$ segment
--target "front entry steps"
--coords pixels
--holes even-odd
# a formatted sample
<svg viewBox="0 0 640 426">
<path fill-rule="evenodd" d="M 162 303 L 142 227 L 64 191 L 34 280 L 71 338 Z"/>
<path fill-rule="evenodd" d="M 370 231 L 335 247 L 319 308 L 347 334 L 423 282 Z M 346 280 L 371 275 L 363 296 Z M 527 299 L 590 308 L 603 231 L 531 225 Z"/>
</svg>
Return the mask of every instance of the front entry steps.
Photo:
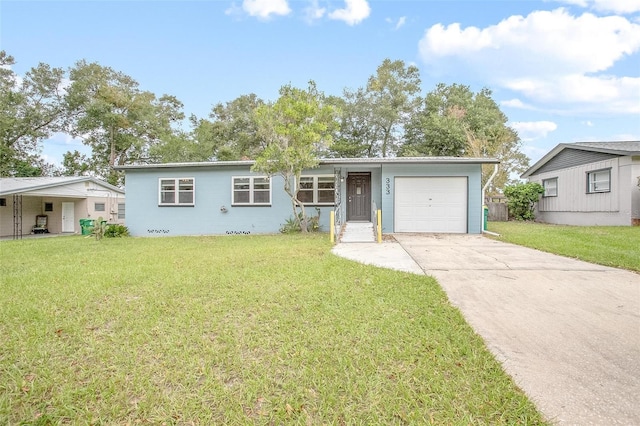
<svg viewBox="0 0 640 426">
<path fill-rule="evenodd" d="M 364 243 L 376 242 L 373 223 L 369 222 L 346 222 L 341 235 L 340 242 L 345 243 L 359 243 L 366 242 Z"/>
</svg>

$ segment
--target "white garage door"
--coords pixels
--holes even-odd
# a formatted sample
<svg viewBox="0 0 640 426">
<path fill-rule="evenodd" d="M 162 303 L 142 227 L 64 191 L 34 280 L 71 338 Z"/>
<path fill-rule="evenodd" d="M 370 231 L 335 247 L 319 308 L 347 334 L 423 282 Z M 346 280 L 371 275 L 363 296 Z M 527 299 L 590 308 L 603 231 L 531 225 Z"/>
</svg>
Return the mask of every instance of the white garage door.
<svg viewBox="0 0 640 426">
<path fill-rule="evenodd" d="M 467 177 L 395 177 L 395 185 L 394 232 L 467 233 Z"/>
</svg>

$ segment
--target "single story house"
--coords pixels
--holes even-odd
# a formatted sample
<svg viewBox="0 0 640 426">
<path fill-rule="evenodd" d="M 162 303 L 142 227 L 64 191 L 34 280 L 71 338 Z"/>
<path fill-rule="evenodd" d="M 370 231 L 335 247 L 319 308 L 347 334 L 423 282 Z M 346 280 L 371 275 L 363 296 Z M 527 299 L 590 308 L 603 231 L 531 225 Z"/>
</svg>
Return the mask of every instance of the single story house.
<svg viewBox="0 0 640 426">
<path fill-rule="evenodd" d="M 305 171 L 302 176 L 298 198 L 304 202 L 308 217 L 319 215 L 321 229 L 329 232 L 331 211 L 335 212 L 337 230 L 345 221 L 363 221 L 376 223 L 376 211 L 381 210 L 382 232 L 481 233 L 483 228 L 481 173 L 483 164 L 499 164 L 497 159 L 441 157 L 391 158 L 323 159 L 317 168 Z M 271 177 L 250 171 L 254 161 L 218 161 L 213 162 L 156 164 L 118 166 L 125 174 L 127 200 L 127 226 L 133 236 L 277 233 L 284 223 L 293 216 L 291 201 L 283 189 L 283 179 L 278 176 Z"/>
<path fill-rule="evenodd" d="M 557 146 L 525 172 L 521 177 L 541 184 L 546 189 L 537 206 L 536 220 L 552 224 L 621 226 L 640 225 L 640 145 L 640 140 L 626 142 L 589 142 L 565 143 Z"/>
<path fill-rule="evenodd" d="M 96 219 L 100 216 L 110 223 L 124 224 L 125 216 L 125 199 L 124 190 L 92 177 L 82 176 L 78 177 L 44 177 L 0 178 L 0 237 L 12 236 L 16 238 L 32 233 L 45 232 L 57 234 L 68 233 L 81 233 L 79 219 Z"/>
</svg>

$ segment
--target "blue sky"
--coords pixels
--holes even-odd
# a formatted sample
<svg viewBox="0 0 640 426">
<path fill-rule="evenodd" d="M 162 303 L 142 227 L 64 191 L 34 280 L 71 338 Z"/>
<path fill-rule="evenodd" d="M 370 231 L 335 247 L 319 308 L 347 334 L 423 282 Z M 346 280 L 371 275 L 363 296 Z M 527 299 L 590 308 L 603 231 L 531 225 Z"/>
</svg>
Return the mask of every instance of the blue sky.
<svg viewBox="0 0 640 426">
<path fill-rule="evenodd" d="M 341 95 L 344 88 L 361 88 L 385 58 L 419 66 L 424 95 L 440 82 L 465 84 L 477 91 L 487 86 L 523 142 L 523 150 L 534 162 L 559 143 L 581 141 L 640 140 L 640 0 L 552 0 L 544 1 L 422 0 L 406 1 L 376 0 L 240 0 L 158 1 L 1 1 L 0 6 L 0 48 L 16 58 L 14 70 L 20 75 L 40 62 L 66 69 L 82 58 L 124 72 L 138 81 L 143 90 L 174 95 L 184 103 L 184 113 L 206 118 L 212 106 L 253 92 L 264 100 L 276 100 L 280 86 L 290 83 L 301 88 L 311 79 L 327 94 Z M 84 149 L 80 141 L 57 134 L 43 143 L 43 154 L 48 161 L 59 163 L 67 150 Z"/>
</svg>

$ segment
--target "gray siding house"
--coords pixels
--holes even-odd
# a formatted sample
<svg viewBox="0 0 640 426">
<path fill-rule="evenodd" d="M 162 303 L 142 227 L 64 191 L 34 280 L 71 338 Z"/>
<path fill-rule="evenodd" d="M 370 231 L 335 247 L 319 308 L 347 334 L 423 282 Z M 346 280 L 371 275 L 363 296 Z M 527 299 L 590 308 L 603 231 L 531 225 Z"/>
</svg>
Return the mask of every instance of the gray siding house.
<svg viewBox="0 0 640 426">
<path fill-rule="evenodd" d="M 346 221 L 375 222 L 376 211 L 381 210 L 382 233 L 401 232 L 482 233 L 482 201 L 481 174 L 482 164 L 499 164 L 496 159 L 437 157 L 407 158 L 323 159 L 318 167 L 303 173 L 298 199 L 304 201 L 308 216 L 319 214 L 322 230 L 329 232 L 331 211 L 335 212 L 337 230 Z M 270 177 L 250 171 L 253 161 L 221 161 L 219 162 L 181 163 L 119 166 L 125 173 L 127 204 L 127 226 L 133 236 L 240 234 L 276 233 L 292 215 L 291 201 L 284 191 L 282 177 L 276 176 Z"/>
<path fill-rule="evenodd" d="M 552 224 L 621 226 L 640 225 L 640 190 L 638 186 L 640 177 L 640 141 L 628 142 L 586 142 L 562 144 L 558 145 L 521 176 L 531 182 L 538 182 L 544 186 L 545 191 L 537 206 L 536 220 Z"/>
</svg>

